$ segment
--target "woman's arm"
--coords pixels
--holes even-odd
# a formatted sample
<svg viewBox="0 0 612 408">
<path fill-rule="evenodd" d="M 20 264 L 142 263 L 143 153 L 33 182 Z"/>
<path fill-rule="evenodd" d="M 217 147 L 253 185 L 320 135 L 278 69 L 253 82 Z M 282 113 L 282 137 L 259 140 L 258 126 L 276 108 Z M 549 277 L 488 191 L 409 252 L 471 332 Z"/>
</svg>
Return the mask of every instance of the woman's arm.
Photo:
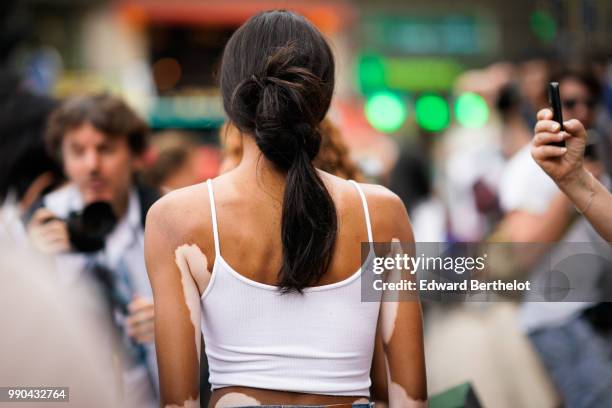
<svg viewBox="0 0 612 408">
<path fill-rule="evenodd" d="M 574 178 L 559 183 L 559 187 L 572 201 L 602 237 L 608 242 L 612 242 L 612 196 L 605 186 L 601 183 L 590 173 L 586 169 L 581 168 Z"/>
<path fill-rule="evenodd" d="M 557 184 L 606 241 L 612 242 L 612 197 L 609 191 L 584 168 L 584 153 L 587 137 L 586 131 L 581 123 L 575 119 L 564 122 L 565 132 L 560 131 L 560 125 L 552 120 L 552 112 L 548 109 L 542 109 L 538 114 L 538 121 L 535 128 L 535 135 L 532 148 L 532 155 L 534 159 L 542 168 Z M 566 147 L 550 146 L 550 142 L 565 141 Z"/>
<path fill-rule="evenodd" d="M 388 399 L 387 376 L 385 357 L 384 349 L 381 334 L 379 329 L 377 329 L 371 372 L 371 378 L 372 384 L 370 390 L 371 398 L 376 404 L 384 407 L 388 406 Z"/>
<path fill-rule="evenodd" d="M 181 234 L 176 231 L 181 222 L 175 222 L 179 217 L 173 216 L 174 208 L 161 198 L 149 211 L 145 231 L 145 255 L 148 274 L 153 290 L 155 309 L 155 341 L 160 380 L 161 402 L 162 407 L 199 407 L 199 367 L 201 334 L 200 329 L 200 299 L 198 287 L 190 271 L 189 254 L 194 252 L 194 245 L 183 245 Z"/>
<path fill-rule="evenodd" d="M 383 296 L 378 326 L 381 333 L 387 370 L 388 401 L 391 408 L 418 407 L 427 407 L 427 393 L 421 305 L 418 299 L 412 300 L 398 299 L 392 296 Z M 413 243 L 414 239 L 408 216 L 404 206 L 397 196 L 393 196 L 389 204 L 389 216 L 395 224 L 394 240 L 398 240 L 403 243 Z M 413 245 L 409 244 L 409 255 L 414 256 Z"/>
</svg>

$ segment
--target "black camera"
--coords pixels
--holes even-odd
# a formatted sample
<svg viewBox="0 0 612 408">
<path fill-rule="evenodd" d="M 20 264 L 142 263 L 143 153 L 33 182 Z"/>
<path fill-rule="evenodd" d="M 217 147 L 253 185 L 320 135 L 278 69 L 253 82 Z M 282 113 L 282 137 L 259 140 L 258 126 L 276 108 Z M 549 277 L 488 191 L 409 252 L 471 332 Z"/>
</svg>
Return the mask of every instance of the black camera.
<svg viewBox="0 0 612 408">
<path fill-rule="evenodd" d="M 78 212 L 71 212 L 66 220 L 70 241 L 74 249 L 79 252 L 94 252 L 104 248 L 107 235 L 113 230 L 117 222 L 117 218 L 110 204 L 104 201 L 98 201 L 88 205 Z"/>
</svg>

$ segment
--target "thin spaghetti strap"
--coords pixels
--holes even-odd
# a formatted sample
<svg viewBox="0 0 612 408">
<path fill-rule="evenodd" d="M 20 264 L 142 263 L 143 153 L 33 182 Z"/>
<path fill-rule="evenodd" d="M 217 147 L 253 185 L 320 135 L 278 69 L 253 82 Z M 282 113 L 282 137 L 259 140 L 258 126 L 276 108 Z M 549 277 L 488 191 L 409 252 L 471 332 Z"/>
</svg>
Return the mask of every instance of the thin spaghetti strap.
<svg viewBox="0 0 612 408">
<path fill-rule="evenodd" d="M 373 236 L 370 217 L 369 212 L 367 201 L 364 193 L 361 187 L 357 182 L 353 180 L 348 181 L 353 184 L 359 193 L 362 203 L 365 216 L 369 245 L 371 250 L 373 250 Z"/>
<path fill-rule="evenodd" d="M 216 211 L 212 181 L 212 180 L 208 178 L 207 183 L 209 194 L 211 213 L 211 218 L 212 222 L 215 251 L 216 256 L 220 256 L 220 248 L 218 232 L 217 218 Z"/>
</svg>

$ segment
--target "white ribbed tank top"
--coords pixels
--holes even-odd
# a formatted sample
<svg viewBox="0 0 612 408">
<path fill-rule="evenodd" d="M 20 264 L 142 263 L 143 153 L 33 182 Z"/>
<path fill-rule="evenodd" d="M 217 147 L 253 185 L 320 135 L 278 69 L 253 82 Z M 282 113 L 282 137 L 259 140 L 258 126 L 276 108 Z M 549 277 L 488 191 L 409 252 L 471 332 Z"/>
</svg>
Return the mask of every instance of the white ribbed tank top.
<svg viewBox="0 0 612 408">
<path fill-rule="evenodd" d="M 303 295 L 293 293 L 281 295 L 277 287 L 257 282 L 245 277 L 233 269 L 221 255 L 212 181 L 208 180 L 215 250 L 215 260 L 210 281 L 201 298 L 201 323 L 209 369 L 211 390 L 233 385 L 283 391 L 344 396 L 369 396 L 370 372 L 380 302 L 361 302 L 360 269 L 344 280 L 326 285 L 305 288 Z M 361 196 L 370 246 L 369 262 L 373 256 L 372 231 L 366 198 L 359 185 L 351 180 Z"/>
</svg>

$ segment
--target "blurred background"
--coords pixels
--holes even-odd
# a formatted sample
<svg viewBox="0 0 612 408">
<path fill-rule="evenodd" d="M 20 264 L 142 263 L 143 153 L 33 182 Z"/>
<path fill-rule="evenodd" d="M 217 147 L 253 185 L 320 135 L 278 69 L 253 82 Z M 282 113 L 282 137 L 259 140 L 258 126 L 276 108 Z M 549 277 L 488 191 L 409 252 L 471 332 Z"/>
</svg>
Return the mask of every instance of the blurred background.
<svg viewBox="0 0 612 408">
<path fill-rule="evenodd" d="M 439 241 L 449 233 L 459 240 L 477 240 L 487 231 L 481 216 L 462 213 L 462 205 L 470 206 L 452 182 L 472 184 L 484 175 L 482 190 L 495 181 L 495 174 L 484 169 L 510 156 L 521 142 L 504 139 L 504 114 L 516 108 L 531 128 L 536 110 L 546 105 L 545 84 L 553 70 L 567 64 L 589 64 L 605 86 L 604 102 L 608 112 L 612 107 L 609 84 L 610 68 L 612 5 L 606 0 L 562 1 L 385 1 L 379 2 L 357 1 L 173 1 L 23 0 L 3 3 L 4 65 L 18 71 L 27 89 L 60 98 L 90 92 L 109 91 L 119 94 L 145 117 L 154 132 L 151 161 L 156 157 L 155 138 L 166 130 L 179 130 L 198 144 L 189 176 L 201 181 L 218 173 L 220 162 L 219 133 L 224 117 L 216 84 L 216 72 L 225 42 L 236 28 L 257 11 L 282 7 L 293 9 L 310 18 L 327 36 L 336 52 L 338 83 L 330 116 L 341 129 L 350 154 L 367 179 L 392 186 L 413 210 L 425 199 L 435 197 L 443 200 L 420 209 L 441 211 L 445 201 L 457 199 L 456 208 L 446 208 L 446 218 L 422 224 L 416 219 L 417 239 Z M 470 150 L 484 149 L 476 162 L 455 156 L 464 142 Z M 503 156 L 487 154 L 503 143 Z M 403 178 L 409 173 L 410 185 Z"/>
<path fill-rule="evenodd" d="M 216 76 L 224 45 L 235 29 L 258 11 L 279 8 L 291 9 L 305 15 L 328 37 L 338 63 L 335 95 L 328 118 L 337 131 L 341 153 L 355 178 L 388 186 L 402 198 L 410 214 L 417 241 L 446 242 L 528 242 L 543 237 L 516 234 L 517 225 L 510 215 L 525 209 L 514 203 L 517 196 L 530 194 L 512 187 L 522 181 L 507 175 L 510 162 L 527 146 L 532 136 L 536 112 L 548 105 L 546 86 L 551 79 L 570 80 L 588 91 L 587 100 L 562 92 L 565 118 L 576 117 L 586 121 L 596 150 L 600 179 L 610 178 L 612 150 L 612 3 L 608 0 L 434 0 L 390 1 L 138 0 L 5 0 L 0 6 L 0 88 L 16 85 L 32 94 L 61 100 L 75 95 L 109 92 L 123 98 L 151 126 L 150 146 L 146 152 L 143 178 L 165 191 L 207 180 L 224 170 L 223 161 L 238 153 L 227 131 Z M 484 406 L 560 406 L 559 383 L 549 379 L 550 366 L 540 361 L 518 316 L 524 308 L 517 302 L 455 307 L 426 305 L 428 377 L 432 394 L 464 382 L 473 384 Z M 546 235 L 545 241 L 562 241 L 564 233 Z"/>
<path fill-rule="evenodd" d="M 33 91 L 60 97 L 104 90 L 120 94 L 147 119 L 153 130 L 178 129 L 191 133 L 202 146 L 198 153 L 200 178 L 215 176 L 219 162 L 218 131 L 224 119 L 216 83 L 216 71 L 225 42 L 236 28 L 257 11 L 286 7 L 306 15 L 326 34 L 336 52 L 338 81 L 331 116 L 341 128 L 352 155 L 368 178 L 386 182 L 401 150 L 398 146 L 405 142 L 424 143 L 429 150 L 449 133 L 470 129 L 472 133 L 493 133 L 500 119 L 496 103 L 502 87 L 515 81 L 534 108 L 549 70 L 564 62 L 588 62 L 597 64 L 602 79 L 607 75 L 611 33 L 612 7 L 606 0 L 562 1 L 386 1 L 379 2 L 357 1 L 172 1 L 26 0 L 3 2 L 3 43 L 13 46 L 3 62 L 19 71 L 26 86 Z"/>
</svg>

